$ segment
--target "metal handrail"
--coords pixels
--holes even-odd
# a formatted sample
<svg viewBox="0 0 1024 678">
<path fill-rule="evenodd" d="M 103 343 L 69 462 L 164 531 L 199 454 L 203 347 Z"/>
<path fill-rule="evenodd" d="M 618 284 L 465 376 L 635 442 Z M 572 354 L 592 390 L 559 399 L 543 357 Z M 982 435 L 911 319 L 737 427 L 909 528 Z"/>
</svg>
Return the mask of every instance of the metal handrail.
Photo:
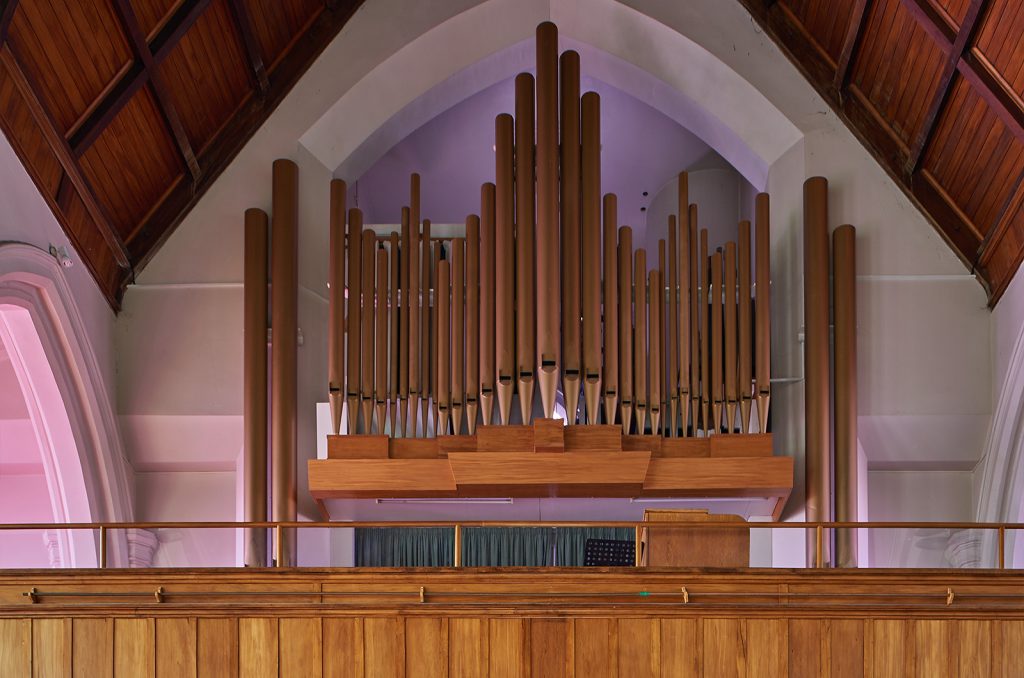
<svg viewBox="0 0 1024 678">
<path fill-rule="evenodd" d="M 0 523 L 0 530 L 100 530 L 100 568 L 107 568 L 107 551 L 108 531 L 126 529 L 232 529 L 255 528 L 273 529 L 275 562 L 278 567 L 282 566 L 283 529 L 331 528 L 453 528 L 455 532 L 453 563 L 455 567 L 462 567 L 462 531 L 466 528 L 495 527 L 525 527 L 544 528 L 567 527 L 610 527 L 633 528 L 636 532 L 636 566 L 641 564 L 641 530 L 650 527 L 662 529 L 815 529 L 815 568 L 824 568 L 823 553 L 824 531 L 839 529 L 962 529 L 995 530 L 997 535 L 997 561 L 999 569 L 1005 569 L 1005 536 L 1007 530 L 1024 530 L 1024 523 L 942 522 L 910 521 L 820 521 L 798 522 L 654 521 L 484 521 L 192 521 L 61 523 Z"/>
</svg>

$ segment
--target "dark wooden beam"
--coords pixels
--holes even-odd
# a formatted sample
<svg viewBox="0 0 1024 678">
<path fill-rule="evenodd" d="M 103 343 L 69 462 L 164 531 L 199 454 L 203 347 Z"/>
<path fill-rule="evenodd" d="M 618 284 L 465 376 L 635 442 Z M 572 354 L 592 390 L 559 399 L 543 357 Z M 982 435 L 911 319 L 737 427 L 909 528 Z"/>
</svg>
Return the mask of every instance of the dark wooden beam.
<svg viewBox="0 0 1024 678">
<path fill-rule="evenodd" d="M 903 6 L 915 19 L 921 28 L 925 30 L 945 53 L 949 52 L 956 38 L 957 30 L 955 26 L 951 25 L 945 16 L 928 0 L 901 0 Z"/>
<path fill-rule="evenodd" d="M 66 214 L 68 210 L 73 190 L 73 186 L 66 172 L 61 175 L 56 196 L 57 205 L 61 212 Z"/>
<path fill-rule="evenodd" d="M 68 140 L 76 157 L 80 157 L 97 138 L 116 115 L 145 84 L 149 78 L 148 72 L 141 61 L 136 59 L 131 66 L 89 111 L 88 115 L 73 126 L 68 136 Z M 154 64 L 160 64 L 170 53 L 184 34 L 188 31 L 209 5 L 210 0 L 186 0 L 149 44 Z"/>
<path fill-rule="evenodd" d="M 129 0 L 114 0 L 113 6 L 132 47 L 136 60 L 141 62 L 147 74 L 151 88 L 156 96 L 158 109 L 172 134 L 182 157 L 194 180 L 198 180 L 201 174 L 200 168 L 190 141 L 178 114 L 177 109 L 154 60 L 152 52 Z"/>
<path fill-rule="evenodd" d="M 0 12 L 0 46 L 6 42 L 10 25 L 18 5 L 18 0 L 6 0 Z"/>
<path fill-rule="evenodd" d="M 1024 103 L 997 71 L 977 50 L 972 50 L 958 63 L 958 71 L 972 86 L 979 96 L 983 99 L 1017 139 L 1024 141 Z"/>
<path fill-rule="evenodd" d="M 18 60 L 8 45 L 1 45 L 0 50 L 0 59 L 27 106 L 33 118 L 83 202 L 87 211 L 119 264 L 122 268 L 131 270 L 131 265 L 127 249 L 95 195 L 94 191 L 81 170 L 65 138 L 58 130 L 55 120 L 37 95 L 37 90 Z"/>
<path fill-rule="evenodd" d="M 937 120 L 951 93 L 953 77 L 964 53 L 972 42 L 976 31 L 989 6 L 989 0 L 971 0 L 964 19 L 953 43 L 949 51 L 941 72 L 938 85 L 929 104 L 923 123 L 910 148 L 907 163 L 908 172 L 912 174 L 920 165 L 924 152 L 927 148 L 935 132 Z"/>
<path fill-rule="evenodd" d="M 269 81 L 252 25 L 252 21 L 247 8 L 242 0 L 230 0 L 230 6 L 234 19 L 236 27 L 242 39 L 249 65 L 251 79 L 262 97 L 269 88 Z"/>
<path fill-rule="evenodd" d="M 833 87 L 841 100 L 843 96 L 849 79 L 849 72 L 861 42 L 868 13 L 871 4 L 871 0 L 856 0 L 850 19 L 844 39 L 842 50 L 839 57 L 833 82 Z"/>
<path fill-rule="evenodd" d="M 278 63 L 271 74 L 270 87 L 263 98 L 251 96 L 222 128 L 222 132 L 209 143 L 199 157 L 205 172 L 194 188 L 182 182 L 170 193 L 129 238 L 129 246 L 140 269 L 144 266 L 202 196 L 289 92 L 294 85 L 352 16 L 364 0 L 339 0 L 336 10 L 322 10 L 312 22 L 304 35 Z"/>
</svg>

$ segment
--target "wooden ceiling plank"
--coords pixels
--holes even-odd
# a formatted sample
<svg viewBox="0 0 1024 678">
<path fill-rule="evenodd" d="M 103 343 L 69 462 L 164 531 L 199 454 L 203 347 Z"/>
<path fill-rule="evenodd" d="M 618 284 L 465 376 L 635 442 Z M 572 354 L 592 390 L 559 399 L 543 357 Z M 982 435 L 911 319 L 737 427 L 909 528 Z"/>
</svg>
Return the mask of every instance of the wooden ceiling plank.
<svg viewBox="0 0 1024 678">
<path fill-rule="evenodd" d="M 948 17 L 941 12 L 928 0 L 901 0 L 903 6 L 907 9 L 917 22 L 932 38 L 944 52 L 948 53 L 956 39 L 957 28 L 948 22 Z"/>
<path fill-rule="evenodd" d="M 978 260 L 979 265 L 983 267 L 987 266 L 1011 222 L 1014 214 L 1019 207 L 1024 195 L 1022 188 L 1024 184 L 1024 172 L 1016 180 L 1013 188 L 1002 206 L 993 226 L 979 247 Z"/>
<path fill-rule="evenodd" d="M 1018 139 L 1024 140 L 1024 104 L 983 55 L 971 50 L 959 61 L 958 70 L 982 98 Z"/>
<path fill-rule="evenodd" d="M 156 96 L 158 108 L 167 126 L 172 133 L 180 153 L 194 180 L 198 180 L 201 175 L 201 171 L 196 156 L 173 101 L 157 68 L 153 53 L 148 43 L 129 0 L 113 0 L 114 8 L 129 40 L 136 58 L 140 61 L 148 75 L 151 86 Z"/>
<path fill-rule="evenodd" d="M 0 45 L 0 57 L 15 85 L 31 112 L 34 119 L 41 130 L 85 205 L 88 212 L 114 255 L 119 266 L 130 271 L 131 267 L 127 249 L 98 201 L 92 188 L 82 172 L 64 136 L 58 132 L 54 119 L 41 101 L 23 68 L 13 53 L 7 45 Z"/>
<path fill-rule="evenodd" d="M 972 0 L 941 72 L 939 84 L 929 105 L 922 125 L 911 147 L 907 170 L 912 173 L 919 167 L 925 149 L 933 136 L 939 114 L 948 100 L 956 67 L 968 47 L 973 42 L 973 37 L 990 5 L 989 0 Z"/>
<path fill-rule="evenodd" d="M 0 45 L 3 45 L 6 41 L 10 25 L 18 5 L 18 0 L 6 0 L 0 13 Z"/>
<path fill-rule="evenodd" d="M 236 27 L 241 36 L 250 68 L 250 75 L 254 84 L 261 96 L 265 95 L 270 86 L 269 81 L 252 24 L 252 20 L 243 0 L 230 0 L 229 3 Z"/>
<path fill-rule="evenodd" d="M 840 56 L 837 63 L 836 73 L 833 82 L 833 86 L 841 99 L 848 83 L 850 74 L 850 67 L 856 56 L 864 35 L 864 28 L 872 0 L 857 0 L 846 31 Z"/>
</svg>

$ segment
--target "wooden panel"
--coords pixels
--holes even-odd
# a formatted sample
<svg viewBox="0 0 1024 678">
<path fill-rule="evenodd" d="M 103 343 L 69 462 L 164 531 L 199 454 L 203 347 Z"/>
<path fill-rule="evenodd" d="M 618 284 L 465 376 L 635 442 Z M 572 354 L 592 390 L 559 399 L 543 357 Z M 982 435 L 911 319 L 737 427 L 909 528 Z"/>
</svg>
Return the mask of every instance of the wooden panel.
<svg viewBox="0 0 1024 678">
<path fill-rule="evenodd" d="M 744 622 L 743 650 L 745 658 L 746 674 L 747 678 L 772 678 L 786 675 L 788 671 L 788 626 L 786 620 L 770 619 L 749 619 Z"/>
<path fill-rule="evenodd" d="M 268 70 L 283 56 L 287 48 L 305 25 L 324 7 L 319 0 L 244 0 L 252 17 L 253 27 L 264 63 L 268 65 Z"/>
<path fill-rule="evenodd" d="M 828 629 L 829 657 L 831 671 L 830 678 L 852 678 L 864 676 L 864 624 L 863 620 L 843 619 L 832 619 L 827 622 Z M 789 642 L 793 642 L 792 634 L 789 634 Z"/>
<path fill-rule="evenodd" d="M 735 619 L 705 619 L 703 623 L 703 649 L 704 675 L 725 678 L 741 677 L 746 675 L 746 658 L 743 646 L 743 620 Z"/>
<path fill-rule="evenodd" d="M 729 435 L 717 435 L 709 438 L 709 451 L 711 457 L 769 457 L 773 455 L 773 438 L 771 433 L 763 434 Z"/>
<path fill-rule="evenodd" d="M 227 0 L 214 0 L 161 65 L 159 69 L 192 145 L 199 153 L 226 122 L 251 89 L 245 56 L 234 26 Z"/>
<path fill-rule="evenodd" d="M 914 666 L 914 644 L 911 637 L 912 622 L 904 620 L 873 620 L 869 623 L 871 630 L 871 674 L 873 678 L 903 678 L 908 675 L 910 668 Z"/>
<path fill-rule="evenodd" d="M 644 496 L 672 493 L 676 496 L 770 496 L 789 493 L 792 486 L 793 472 L 793 462 L 792 457 L 744 458 L 689 459 L 685 458 L 652 458 L 644 486 Z"/>
<path fill-rule="evenodd" d="M 4 66 L 0 65 L 0 114 L 9 139 L 22 160 L 41 186 L 43 194 L 55 199 L 63 171 L 59 162 L 51 149 L 14 82 L 8 75 Z"/>
<path fill-rule="evenodd" d="M 535 433 L 535 451 L 549 453 L 559 453 L 564 451 L 567 443 L 565 432 L 565 427 L 561 420 L 547 419 L 539 419 L 534 423 Z"/>
<path fill-rule="evenodd" d="M 948 16 L 951 21 L 955 26 L 959 27 L 965 16 L 971 0 L 936 0 L 936 2 Z"/>
<path fill-rule="evenodd" d="M 628 678 L 629 674 L 619 674 L 617 656 L 619 651 L 618 634 L 618 626 L 615 619 L 601 618 L 581 618 L 575 620 L 574 626 L 575 646 L 574 651 L 575 675 L 584 678 L 615 678 L 621 675 L 621 678 Z"/>
<path fill-rule="evenodd" d="M 789 673 L 790 678 L 819 678 L 829 669 L 823 660 L 823 645 L 825 641 L 823 634 L 823 625 L 819 620 L 809 619 L 793 619 L 788 621 L 788 651 Z"/>
<path fill-rule="evenodd" d="M 501 619 L 490 619 L 488 650 L 489 669 L 488 674 L 490 678 L 528 678 L 529 674 L 530 641 L 527 626 L 529 622 L 524 619 Z"/>
<path fill-rule="evenodd" d="M 319 618 L 284 618 L 279 621 L 279 630 L 280 676 L 301 676 L 305 678 L 315 678 L 322 675 L 323 665 L 322 653 L 323 649 L 321 622 Z"/>
<path fill-rule="evenodd" d="M 173 142 L 162 126 L 156 104 L 148 88 L 142 88 L 125 106 L 81 158 L 82 171 L 93 187 L 97 197 L 107 208 L 108 215 L 122 237 L 129 240 L 135 227 L 160 200 L 165 192 L 182 173 L 182 166 Z"/>
<path fill-rule="evenodd" d="M 395 459 L 436 459 L 440 457 L 438 438 L 424 438 L 418 439 L 412 438 L 404 439 L 400 438 L 389 440 L 389 457 Z"/>
<path fill-rule="evenodd" d="M 901 142 L 909 146 L 920 129 L 937 86 L 945 55 L 906 8 L 901 0 L 878 0 L 871 5 L 859 54 L 853 65 L 851 80 L 883 118 Z"/>
<path fill-rule="evenodd" d="M 564 427 L 565 447 L 572 451 L 622 451 L 622 440 L 621 427 L 609 425 L 572 425 Z"/>
<path fill-rule="evenodd" d="M 375 435 L 327 435 L 327 453 L 328 459 L 387 459 L 389 455 L 389 436 Z M 436 448 L 436 439 L 431 439 L 435 444 L 435 449 L 433 457 L 437 457 Z"/>
<path fill-rule="evenodd" d="M 113 639 L 114 619 L 75 618 L 72 627 L 72 657 L 75 676 L 87 676 L 91 678 L 113 677 Z"/>
<path fill-rule="evenodd" d="M 71 619 L 64 618 L 36 619 L 32 621 L 32 677 L 37 678 L 71 677 L 72 668 L 72 628 Z"/>
<path fill-rule="evenodd" d="M 39 89 L 38 94 L 55 119 L 60 132 L 67 132 L 90 107 L 120 70 L 130 62 L 131 54 L 113 13 L 110 0 L 98 0 L 88 3 L 77 0 L 52 0 L 48 2 L 21 2 L 10 27 L 9 40 L 12 48 L 22 62 L 26 72 Z"/>
<path fill-rule="evenodd" d="M 197 678 L 230 678 L 238 676 L 239 646 L 239 624 L 236 618 L 200 618 L 197 623 Z"/>
<path fill-rule="evenodd" d="M 28 619 L 0 619 L 0 675 L 9 676 L 27 676 L 31 673 L 32 650 L 32 622 Z"/>
<path fill-rule="evenodd" d="M 405 675 L 427 678 L 443 678 L 448 676 L 449 654 L 448 620 L 442 618 L 414 617 L 406 620 L 405 627 L 406 650 Z"/>
<path fill-rule="evenodd" d="M 662 675 L 683 678 L 697 678 L 702 675 L 703 666 L 702 659 L 703 641 L 701 636 L 702 622 L 696 619 L 661 619 L 660 624 L 661 638 L 660 642 Z"/>
<path fill-rule="evenodd" d="M 374 460 L 370 459 L 340 460 L 309 460 L 308 467 L 310 491 L 314 498 L 349 497 L 404 497 L 452 495 L 456 489 L 455 480 L 448 462 L 443 459 L 402 459 Z"/>
<path fill-rule="evenodd" d="M 453 453 L 447 456 L 460 493 L 473 494 L 494 488 L 514 496 L 548 496 L 554 491 L 557 496 L 635 496 L 643 485 L 650 457 L 647 452 L 604 452 L 549 454 L 523 453 L 493 453 L 489 452 Z"/>
<path fill-rule="evenodd" d="M 141 619 L 116 619 L 114 623 L 114 676 L 131 676 L 138 678 L 155 675 L 155 627 L 153 618 Z"/>
<path fill-rule="evenodd" d="M 659 620 L 653 619 L 619 619 L 617 628 L 618 656 L 618 673 L 619 677 L 642 678 L 660 678 L 661 648 L 661 632 Z"/>
<path fill-rule="evenodd" d="M 265 618 L 244 618 L 239 620 L 238 634 L 239 654 L 239 675 L 248 678 L 274 678 L 278 677 L 279 658 L 278 635 L 278 620 Z"/>
<path fill-rule="evenodd" d="M 976 45 L 979 51 L 1009 85 L 1018 96 L 1024 96 L 1024 46 L 1019 38 L 1024 32 L 1024 6 L 1016 0 L 989 0 L 990 7 L 978 33 Z"/>
<path fill-rule="evenodd" d="M 918 620 L 913 623 L 914 656 L 916 661 L 916 675 L 922 678 L 943 675 L 954 675 L 959 665 L 958 657 L 959 643 L 954 641 L 955 622 L 935 620 Z"/>
<path fill-rule="evenodd" d="M 176 678 L 195 678 L 197 674 L 197 624 L 195 618 L 170 618 L 156 620 L 156 674 L 161 678 L 171 677 Z"/>
<path fill-rule="evenodd" d="M 561 619 L 560 620 L 536 619 L 530 623 L 531 678 L 560 678 L 571 675 L 574 667 L 574 621 Z"/>
<path fill-rule="evenodd" d="M 473 618 L 451 618 L 449 622 L 449 678 L 475 678 L 486 675 L 489 663 L 488 656 L 489 625 L 487 619 Z"/>
<path fill-rule="evenodd" d="M 819 48 L 829 56 L 834 64 L 838 59 L 842 50 L 845 32 L 855 5 L 855 0 L 831 0 L 827 6 L 817 0 L 787 0 L 785 4 L 803 26 Z"/>
<path fill-rule="evenodd" d="M 1024 645 L 1024 621 L 1008 621 L 994 622 L 997 626 L 993 646 L 993 675 L 1002 678 L 1008 678 L 1015 677 L 1019 678 L 1021 666 L 1021 649 Z"/>
<path fill-rule="evenodd" d="M 957 621 L 959 646 L 957 657 L 958 664 L 955 668 L 955 675 L 965 678 L 972 676 L 992 676 L 992 623 L 987 621 L 971 620 Z"/>
<path fill-rule="evenodd" d="M 353 619 L 343 618 L 324 618 L 323 623 L 324 667 L 324 677 L 329 678 L 361 678 L 365 676 L 364 667 L 364 655 L 363 620 L 358 618 Z"/>
<path fill-rule="evenodd" d="M 406 650 L 405 633 L 405 621 L 400 618 L 366 618 L 364 622 L 364 668 L 366 677 L 380 678 L 399 677 L 405 676 L 405 654 Z"/>
<path fill-rule="evenodd" d="M 1000 119 L 964 79 L 957 77 L 954 82 L 949 101 L 938 122 L 933 141 L 924 158 L 924 169 L 929 172 L 957 206 L 974 225 L 981 238 L 994 226 L 1000 210 L 1009 198 L 1015 180 L 1024 170 L 1024 145 L 1012 135 Z"/>
<path fill-rule="evenodd" d="M 152 39 L 152 35 L 161 23 L 166 21 L 172 9 L 180 3 L 176 0 L 130 0 L 130 4 L 134 10 L 141 29 L 148 39 Z"/>
<path fill-rule="evenodd" d="M 482 452 L 510 452 L 515 451 L 526 452 L 535 450 L 533 426 L 521 425 L 500 426 L 494 425 L 480 425 L 477 430 L 477 440 L 478 450 Z"/>
</svg>

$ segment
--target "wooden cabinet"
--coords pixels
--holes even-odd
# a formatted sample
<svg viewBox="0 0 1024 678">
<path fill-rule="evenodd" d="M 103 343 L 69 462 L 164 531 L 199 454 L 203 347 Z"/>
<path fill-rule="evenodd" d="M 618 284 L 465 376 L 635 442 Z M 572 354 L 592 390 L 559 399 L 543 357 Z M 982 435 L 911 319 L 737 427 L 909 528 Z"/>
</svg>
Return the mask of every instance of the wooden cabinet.
<svg viewBox="0 0 1024 678">
<path fill-rule="evenodd" d="M 678 523 L 721 522 L 735 522 L 740 524 L 735 528 L 702 528 L 698 527 L 644 528 L 641 533 L 641 566 L 745 568 L 749 566 L 749 528 L 745 526 L 746 521 L 738 515 L 711 515 L 707 509 L 687 510 L 658 510 L 646 509 L 643 520 Z"/>
</svg>

